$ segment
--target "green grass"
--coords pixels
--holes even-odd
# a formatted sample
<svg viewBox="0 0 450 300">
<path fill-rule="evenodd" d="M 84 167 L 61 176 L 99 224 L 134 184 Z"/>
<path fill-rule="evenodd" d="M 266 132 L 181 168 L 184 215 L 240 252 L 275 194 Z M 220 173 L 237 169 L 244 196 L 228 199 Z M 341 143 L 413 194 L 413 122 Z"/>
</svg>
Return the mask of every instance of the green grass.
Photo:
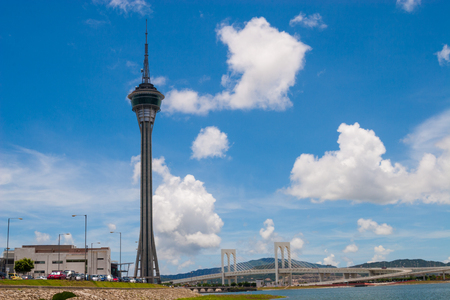
<svg viewBox="0 0 450 300">
<path fill-rule="evenodd" d="M 168 288 L 161 285 L 146 283 L 139 283 L 117 282 L 110 282 L 82 281 L 60 280 L 8 280 L 0 280 L 0 285 L 33 286 L 45 286 L 68 287 L 91 287 L 114 288 Z"/>
<path fill-rule="evenodd" d="M 264 300 L 280 298 L 286 298 L 282 296 L 278 296 L 263 294 L 236 294 L 228 295 L 224 294 L 222 295 L 207 295 L 198 297 L 186 298 L 181 298 L 178 300 L 232 300 Z"/>
</svg>

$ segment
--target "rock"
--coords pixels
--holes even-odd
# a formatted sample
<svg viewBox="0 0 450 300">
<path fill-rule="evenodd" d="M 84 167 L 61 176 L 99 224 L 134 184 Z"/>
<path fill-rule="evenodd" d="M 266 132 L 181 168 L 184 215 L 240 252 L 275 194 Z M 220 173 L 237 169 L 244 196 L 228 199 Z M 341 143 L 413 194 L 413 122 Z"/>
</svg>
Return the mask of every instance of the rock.
<svg viewBox="0 0 450 300">
<path fill-rule="evenodd" d="M 20 289 L 16 288 L 0 288 L 0 299 L 4 300 L 31 299 L 35 300 L 42 299 L 51 300 L 55 294 L 65 291 L 71 291 L 78 297 L 72 299 L 83 300 L 130 300 L 141 299 L 174 300 L 180 298 L 197 297 L 199 294 L 184 288 L 151 289 L 70 289 L 27 288 Z"/>
</svg>

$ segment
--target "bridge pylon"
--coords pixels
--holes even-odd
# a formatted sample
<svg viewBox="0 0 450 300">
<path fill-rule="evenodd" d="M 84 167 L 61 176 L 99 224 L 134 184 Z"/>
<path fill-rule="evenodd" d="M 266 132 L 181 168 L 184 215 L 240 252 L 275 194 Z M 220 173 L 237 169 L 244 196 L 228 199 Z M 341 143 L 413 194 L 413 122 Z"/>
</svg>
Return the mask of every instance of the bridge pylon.
<svg viewBox="0 0 450 300">
<path fill-rule="evenodd" d="M 225 254 L 227 258 L 228 272 L 231 272 L 231 268 L 230 263 L 231 258 L 230 256 L 232 255 L 234 259 L 234 272 L 238 271 L 237 270 L 236 255 L 236 249 L 221 249 L 221 257 L 222 277 L 222 285 L 225 285 L 225 273 L 224 258 Z M 237 275 L 235 278 L 235 282 L 237 283 Z M 230 285 L 230 278 L 227 278 Z"/>
<path fill-rule="evenodd" d="M 279 279 L 278 254 L 278 250 L 280 250 L 281 256 L 281 268 L 284 269 L 286 268 L 285 262 L 285 258 L 284 254 L 286 250 L 287 254 L 288 261 L 288 268 L 291 269 L 292 267 L 291 255 L 290 242 L 274 242 L 274 246 L 275 260 L 274 259 L 275 267 L 275 282 L 277 286 L 278 284 Z M 292 285 L 292 274 L 290 274 L 289 277 L 289 285 Z"/>
</svg>

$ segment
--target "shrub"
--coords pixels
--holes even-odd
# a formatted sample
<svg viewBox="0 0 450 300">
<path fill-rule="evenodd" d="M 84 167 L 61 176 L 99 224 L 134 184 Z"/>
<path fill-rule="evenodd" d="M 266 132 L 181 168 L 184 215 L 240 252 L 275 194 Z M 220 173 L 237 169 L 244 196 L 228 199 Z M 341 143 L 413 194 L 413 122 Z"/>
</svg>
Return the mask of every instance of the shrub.
<svg viewBox="0 0 450 300">
<path fill-rule="evenodd" d="M 55 294 L 52 298 L 52 300 L 63 300 L 75 297 L 77 297 L 74 293 L 65 291 L 60 293 Z"/>
</svg>

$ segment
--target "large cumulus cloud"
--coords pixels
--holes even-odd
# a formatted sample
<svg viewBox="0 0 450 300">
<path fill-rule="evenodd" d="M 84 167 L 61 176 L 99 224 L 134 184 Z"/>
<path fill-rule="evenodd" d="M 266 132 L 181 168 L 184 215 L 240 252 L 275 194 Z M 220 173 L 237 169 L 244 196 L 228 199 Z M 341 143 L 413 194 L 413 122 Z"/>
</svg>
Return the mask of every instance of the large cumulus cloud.
<svg viewBox="0 0 450 300">
<path fill-rule="evenodd" d="M 340 134 L 338 141 L 340 150 L 327 152 L 320 159 L 310 154 L 302 154 L 296 159 L 291 174 L 291 186 L 287 188 L 286 192 L 299 198 L 312 198 L 320 201 L 345 199 L 356 201 L 365 201 L 384 204 L 389 203 L 422 201 L 426 203 L 441 203 L 450 204 L 450 136 L 445 137 L 434 145 L 441 150 L 439 155 L 425 153 L 420 160 L 416 169 L 410 170 L 398 163 L 393 163 L 388 159 L 383 159 L 382 156 L 386 150 L 381 140 L 376 136 L 374 131 L 361 128 L 357 122 L 353 125 L 341 124 L 338 130 Z"/>
<path fill-rule="evenodd" d="M 202 249 L 219 247 L 221 239 L 218 235 L 223 225 L 223 222 L 217 213 L 214 212 L 214 203 L 216 201 L 212 195 L 206 191 L 203 182 L 196 180 L 193 175 L 187 175 L 183 178 L 172 175 L 165 163 L 164 158 L 153 159 L 153 171 L 161 176 L 163 181 L 157 188 L 153 197 L 154 205 L 154 220 L 155 232 L 158 250 L 161 258 L 166 259 L 174 264 L 178 264 L 181 255 L 185 255 L 192 256 L 198 254 Z"/>
<path fill-rule="evenodd" d="M 289 88 L 295 84 L 296 74 L 303 68 L 305 53 L 311 48 L 294 37 L 271 26 L 265 19 L 261 17 L 252 19 L 241 29 L 231 25 L 221 25 L 217 31 L 217 35 L 220 41 L 227 45 L 229 50 L 227 63 L 229 72 L 222 77 L 222 85 L 226 88 L 221 92 L 214 95 L 208 94 L 202 95 L 191 89 L 180 90 L 173 89 L 167 93 L 165 101 L 165 111 L 169 113 L 179 112 L 183 113 L 204 115 L 210 111 L 226 109 L 252 109 L 283 110 L 293 105 L 287 96 Z"/>
</svg>

